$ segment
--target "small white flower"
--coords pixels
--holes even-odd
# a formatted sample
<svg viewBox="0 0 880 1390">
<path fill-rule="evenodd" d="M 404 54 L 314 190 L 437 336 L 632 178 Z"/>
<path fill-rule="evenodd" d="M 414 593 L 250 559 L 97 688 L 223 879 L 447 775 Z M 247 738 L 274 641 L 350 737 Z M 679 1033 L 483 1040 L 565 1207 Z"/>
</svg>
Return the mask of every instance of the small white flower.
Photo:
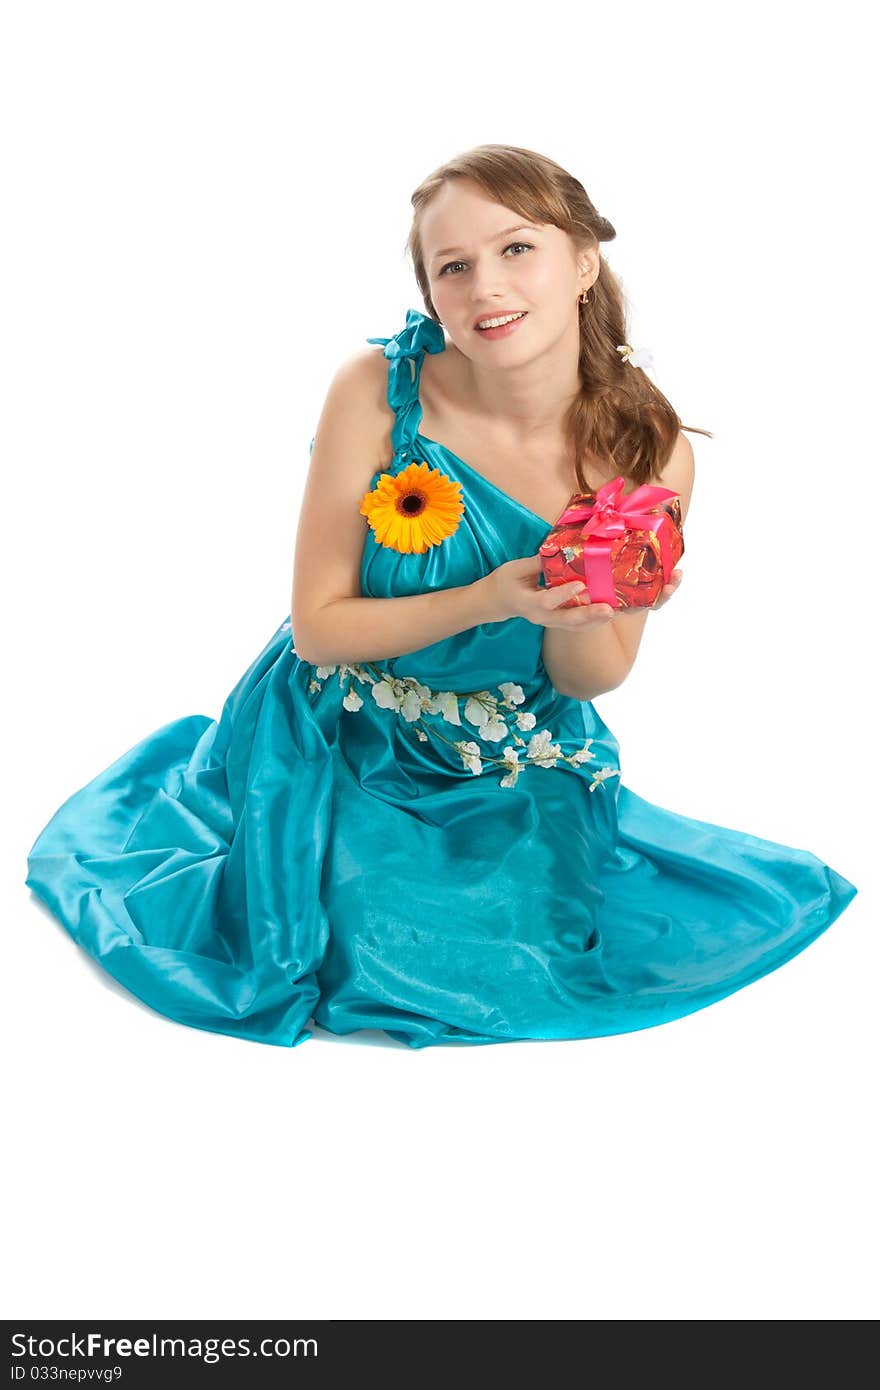
<svg viewBox="0 0 880 1390">
<path fill-rule="evenodd" d="M 578 750 L 570 756 L 573 762 L 579 764 L 583 763 L 593 758 L 594 754 L 590 749 L 590 745 L 593 741 L 593 738 L 588 738 L 581 749 Z"/>
<path fill-rule="evenodd" d="M 422 702 L 418 690 L 412 688 L 405 691 L 399 703 L 399 712 L 407 722 L 412 722 L 419 718 L 422 712 Z"/>
<path fill-rule="evenodd" d="M 519 761 L 518 750 L 512 745 L 507 745 L 503 751 L 504 764 L 509 770 L 499 783 L 503 787 L 514 787 L 523 769 Z"/>
<path fill-rule="evenodd" d="M 618 345 L 617 350 L 631 366 L 649 369 L 654 366 L 653 356 L 650 349 L 644 348 L 634 349 L 628 344 Z"/>
<path fill-rule="evenodd" d="M 486 722 L 479 726 L 479 736 L 487 742 L 498 742 L 509 736 L 509 729 L 505 720 L 495 714 Z"/>
<path fill-rule="evenodd" d="M 429 712 L 439 714 L 448 723 L 461 726 L 461 718 L 458 703 L 458 698 L 455 692 L 443 691 L 434 695 L 429 707 Z"/>
<path fill-rule="evenodd" d="M 288 618 L 281 623 L 280 631 L 286 631 L 291 629 L 291 620 Z"/>
<path fill-rule="evenodd" d="M 480 727 L 490 718 L 494 718 L 495 712 L 495 702 L 488 691 L 482 691 L 468 698 L 465 703 L 464 718 L 470 724 Z M 491 705 L 491 710 L 487 710 L 486 704 Z"/>
<path fill-rule="evenodd" d="M 518 705 L 524 702 L 525 696 L 521 686 L 511 682 L 503 682 L 497 687 L 501 691 L 505 699 L 512 705 Z"/>
<path fill-rule="evenodd" d="M 315 668 L 316 674 L 319 679 L 323 679 L 334 673 L 337 669 L 336 664 L 331 666 L 320 666 Z"/>
<path fill-rule="evenodd" d="M 363 706 L 363 700 L 359 694 L 353 690 L 349 690 L 344 697 L 342 702 L 345 709 L 351 711 L 357 711 Z"/>
<path fill-rule="evenodd" d="M 599 785 L 610 777 L 620 774 L 617 769 L 607 767 L 595 770 L 592 775 L 592 780 L 589 789 L 591 793 Z"/>
<path fill-rule="evenodd" d="M 454 745 L 461 756 L 464 766 L 476 775 L 480 775 L 482 771 L 482 762 L 480 756 L 480 751 L 477 744 L 473 742 L 459 742 Z"/>
<path fill-rule="evenodd" d="M 536 717 L 533 713 L 526 711 L 522 711 L 516 714 L 516 723 L 518 728 L 522 730 L 527 730 L 535 727 L 536 721 Z"/>
<path fill-rule="evenodd" d="M 384 677 L 374 683 L 372 687 L 372 697 L 379 707 L 394 710 L 398 708 L 398 701 L 391 677 Z"/>
<path fill-rule="evenodd" d="M 529 743 L 527 754 L 528 759 L 536 765 L 544 767 L 554 767 L 558 758 L 562 756 L 560 745 L 551 743 L 552 734 L 546 729 L 532 737 Z"/>
</svg>

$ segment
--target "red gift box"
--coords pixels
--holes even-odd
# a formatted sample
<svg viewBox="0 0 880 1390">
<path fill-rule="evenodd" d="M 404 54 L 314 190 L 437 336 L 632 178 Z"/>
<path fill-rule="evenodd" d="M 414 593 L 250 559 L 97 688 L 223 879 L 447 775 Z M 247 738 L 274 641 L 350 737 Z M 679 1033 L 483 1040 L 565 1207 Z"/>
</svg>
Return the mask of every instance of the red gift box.
<svg viewBox="0 0 880 1390">
<path fill-rule="evenodd" d="M 593 493 L 574 494 L 539 549 L 545 583 L 549 587 L 581 579 L 588 588 L 560 606 L 579 606 L 587 602 L 609 604 L 612 608 L 651 607 L 662 590 L 684 550 L 679 493 L 657 485 L 643 484 L 624 496 L 625 477 L 619 475 Z"/>
</svg>

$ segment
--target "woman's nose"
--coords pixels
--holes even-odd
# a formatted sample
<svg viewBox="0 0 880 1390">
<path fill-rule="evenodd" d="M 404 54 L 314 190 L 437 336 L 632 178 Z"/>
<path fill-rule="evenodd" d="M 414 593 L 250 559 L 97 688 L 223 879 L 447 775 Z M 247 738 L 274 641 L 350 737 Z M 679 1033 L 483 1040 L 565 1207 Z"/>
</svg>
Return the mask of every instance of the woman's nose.
<svg viewBox="0 0 880 1390">
<path fill-rule="evenodd" d="M 496 267 L 478 264 L 474 268 L 471 281 L 472 301 L 478 309 L 483 305 L 490 305 L 496 301 L 499 305 L 503 304 L 503 297 L 506 291 L 506 284 L 503 273 Z"/>
</svg>

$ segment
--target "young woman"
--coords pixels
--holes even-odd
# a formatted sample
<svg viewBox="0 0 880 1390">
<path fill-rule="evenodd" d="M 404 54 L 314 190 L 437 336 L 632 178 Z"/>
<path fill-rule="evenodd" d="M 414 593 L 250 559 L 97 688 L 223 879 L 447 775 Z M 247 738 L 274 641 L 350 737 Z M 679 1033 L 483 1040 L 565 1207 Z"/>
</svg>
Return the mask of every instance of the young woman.
<svg viewBox="0 0 880 1390">
<path fill-rule="evenodd" d="M 547 586 L 538 549 L 574 494 L 598 493 L 610 507 L 646 484 L 672 490 L 685 522 L 694 478 L 693 452 L 679 419 L 626 342 L 622 292 L 598 248 L 616 234 L 575 178 L 547 157 L 516 147 L 485 145 L 442 166 L 416 189 L 409 249 L 426 313 L 410 309 L 403 329 L 348 357 L 333 378 L 315 431 L 296 544 L 291 612 L 228 697 L 218 722 L 192 715 L 157 730 L 68 800 L 40 834 L 29 856 L 27 882 L 86 950 L 135 995 L 177 1022 L 267 1043 L 292 1046 L 311 1036 L 309 1021 L 338 1034 L 376 1027 L 409 1046 L 591 1037 L 649 1027 L 706 1006 L 786 962 L 829 926 L 858 890 L 813 854 L 662 810 L 620 784 L 619 745 L 591 703 L 631 674 L 646 621 L 678 588 L 678 569 L 650 608 L 610 606 L 573 583 Z"/>
</svg>

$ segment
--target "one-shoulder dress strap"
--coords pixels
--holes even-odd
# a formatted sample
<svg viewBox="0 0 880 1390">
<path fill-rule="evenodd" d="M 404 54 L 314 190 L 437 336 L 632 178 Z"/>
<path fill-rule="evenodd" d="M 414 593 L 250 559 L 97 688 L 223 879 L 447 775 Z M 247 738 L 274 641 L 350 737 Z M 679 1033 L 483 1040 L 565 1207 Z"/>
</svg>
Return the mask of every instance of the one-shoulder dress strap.
<svg viewBox="0 0 880 1390">
<path fill-rule="evenodd" d="M 404 456 L 411 450 L 422 415 L 419 399 L 419 381 L 424 351 L 435 353 L 445 351 L 446 344 L 442 326 L 429 316 L 411 308 L 407 311 L 406 326 L 391 338 L 373 337 L 367 339 L 367 343 L 384 345 L 384 356 L 389 361 L 387 399 L 396 416 L 391 437 L 395 459 Z M 315 440 L 313 436 L 309 446 L 310 457 Z"/>
<path fill-rule="evenodd" d="M 417 433 L 422 413 L 419 397 L 419 382 L 424 352 L 440 353 L 447 347 L 442 327 L 437 321 L 411 307 L 407 312 L 406 325 L 399 333 L 390 338 L 374 337 L 366 339 L 369 344 L 384 344 L 384 356 L 389 360 L 387 401 L 396 414 L 391 437 L 395 458 L 410 452 Z"/>
</svg>

